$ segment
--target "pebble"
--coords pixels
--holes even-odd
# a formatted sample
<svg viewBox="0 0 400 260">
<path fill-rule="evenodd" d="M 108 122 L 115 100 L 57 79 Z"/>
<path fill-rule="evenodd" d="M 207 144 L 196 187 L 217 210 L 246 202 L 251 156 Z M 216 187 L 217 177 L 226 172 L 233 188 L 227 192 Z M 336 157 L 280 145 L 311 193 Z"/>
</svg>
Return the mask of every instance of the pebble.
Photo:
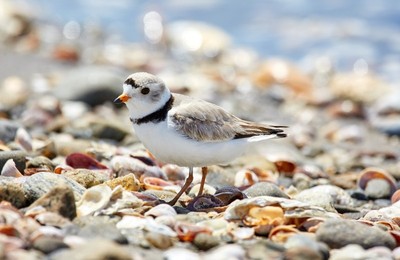
<svg viewBox="0 0 400 260">
<path fill-rule="evenodd" d="M 24 172 L 26 161 L 26 159 L 27 153 L 23 151 L 18 151 L 12 150 L 14 151 L 0 151 L 0 169 L 2 169 L 4 165 L 9 159 L 13 159 L 17 168 L 20 172 Z M 1 141 L 1 137 L 0 139 Z"/>
<path fill-rule="evenodd" d="M 276 197 L 289 198 L 289 196 L 284 193 L 276 184 L 269 182 L 258 182 L 243 191 L 244 194 L 248 197 L 269 196 Z"/>
<path fill-rule="evenodd" d="M 87 189 L 88 188 L 101 184 L 109 179 L 105 173 L 101 171 L 84 169 L 73 169 L 75 170 L 71 170 L 63 172 L 62 175 L 70 179 L 75 181 L 80 184 Z"/>
<path fill-rule="evenodd" d="M 146 239 L 150 244 L 156 248 L 164 250 L 169 248 L 173 246 L 174 244 L 174 243 L 173 239 L 169 236 L 162 234 L 158 233 L 148 232 L 145 236 Z"/>
<path fill-rule="evenodd" d="M 29 203 L 25 194 L 25 191 L 20 183 L 16 183 L 12 180 L 7 177 L 6 177 L 1 178 L 0 176 L 0 201 L 7 201 L 17 208 L 21 208 L 25 207 L 29 205 Z M 8 179 L 3 179 L 3 178 L 7 178 Z"/>
<path fill-rule="evenodd" d="M 376 227 L 372 227 L 353 220 L 333 219 L 329 219 L 322 224 L 318 229 L 316 233 L 317 239 L 322 242 L 326 243 L 330 248 L 340 248 L 352 244 L 357 244 L 365 248 L 369 248 L 377 246 L 384 246 L 393 249 L 396 245 L 394 238 L 388 233 Z"/>
<path fill-rule="evenodd" d="M 68 245 L 63 242 L 63 239 L 43 236 L 38 238 L 34 241 L 32 246 L 33 248 L 42 252 L 45 254 L 49 254 L 56 251 L 64 248 L 68 248 Z"/>
<path fill-rule="evenodd" d="M 206 251 L 214 247 L 218 246 L 221 242 L 218 238 L 210 234 L 204 233 L 200 233 L 195 236 L 193 243 L 199 250 L 201 250 Z"/>
<path fill-rule="evenodd" d="M 73 259 L 77 260 L 98 259 L 103 259 L 126 260 L 132 260 L 131 255 L 128 248 L 119 245 L 114 242 L 104 239 L 92 239 L 80 246 L 75 247 L 70 249 L 59 250 L 49 255 L 49 260 L 69 260 Z"/>
<path fill-rule="evenodd" d="M 6 143 L 8 143 L 14 140 L 18 129 L 21 127 L 21 124 L 15 121 L 13 121 L 5 119 L 0 119 L 0 140 L 1 140 Z M 1 158 L 0 160 L 1 162 Z"/>
<path fill-rule="evenodd" d="M 22 185 L 26 193 L 28 203 L 31 203 L 39 198 L 48 192 L 54 187 L 60 185 L 68 185 L 73 191 L 75 199 L 78 200 L 83 194 L 85 190 L 83 186 L 76 182 L 64 176 L 53 173 L 45 172 L 40 172 L 26 178 L 26 181 L 23 182 Z"/>
<path fill-rule="evenodd" d="M 59 214 L 62 216 L 67 218 L 71 220 L 75 218 L 77 213 L 76 212 L 75 198 L 72 190 L 69 186 L 65 185 L 59 185 L 61 186 L 56 186 L 50 190 L 45 194 L 35 201 L 29 206 L 28 210 L 36 207 L 40 206 L 50 212 L 54 212 Z"/>
</svg>

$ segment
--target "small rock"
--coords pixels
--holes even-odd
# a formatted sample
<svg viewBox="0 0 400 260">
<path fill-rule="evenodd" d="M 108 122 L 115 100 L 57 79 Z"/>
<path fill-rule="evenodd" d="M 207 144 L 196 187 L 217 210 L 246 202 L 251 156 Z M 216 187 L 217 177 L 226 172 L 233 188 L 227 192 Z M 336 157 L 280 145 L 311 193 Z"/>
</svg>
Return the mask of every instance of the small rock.
<svg viewBox="0 0 400 260">
<path fill-rule="evenodd" d="M 102 239 L 93 239 L 84 244 L 68 250 L 61 250 L 57 251 L 53 254 L 49 255 L 49 260 L 72 260 L 70 259 L 78 260 L 97 259 L 104 260 L 108 259 L 119 260 L 128 260 L 132 259 L 130 254 L 127 248 L 119 245 L 111 241 L 106 240 Z"/>
<path fill-rule="evenodd" d="M 40 206 L 44 207 L 47 211 L 58 213 L 62 216 L 72 220 L 76 217 L 76 209 L 74 193 L 70 187 L 66 185 L 62 185 L 60 186 L 56 186 L 33 203 L 32 203 L 28 209 L 35 207 Z"/>
<path fill-rule="evenodd" d="M 258 182 L 253 185 L 242 192 L 248 197 L 269 196 L 278 197 L 289 198 L 289 196 L 279 189 L 279 187 L 273 183 L 269 182 Z"/>
<path fill-rule="evenodd" d="M 198 234 L 197 234 L 193 242 L 193 243 L 198 249 L 206 251 L 210 249 L 219 245 L 220 243 L 219 239 L 216 237 L 210 234 L 204 233 L 200 233 Z"/>
<path fill-rule="evenodd" d="M 353 220 L 333 219 L 329 219 L 322 224 L 319 228 L 316 233 L 317 239 L 327 244 L 331 248 L 340 248 L 350 244 L 357 244 L 365 248 L 370 248 L 376 246 L 384 246 L 393 249 L 396 245 L 394 238 L 388 233 L 376 227 L 372 227 Z"/>
<path fill-rule="evenodd" d="M 38 238 L 33 242 L 33 248 L 42 252 L 46 254 L 48 254 L 57 250 L 64 248 L 68 248 L 68 245 L 63 242 L 63 239 L 59 238 L 52 237 L 46 236 L 42 236 Z"/>
<path fill-rule="evenodd" d="M 26 156 L 27 156 L 26 152 L 22 151 L 0 151 L 0 169 L 2 169 L 7 160 L 12 159 L 15 163 L 17 168 L 20 172 L 24 172 L 26 161 Z M 2 140 L 1 136 L 0 139 L 1 140 Z M 0 121 L 1 123 L 1 119 Z"/>
<path fill-rule="evenodd" d="M 371 179 L 367 184 L 365 189 L 365 193 L 368 197 L 372 199 L 387 198 L 391 195 L 391 189 L 390 185 L 386 180 L 382 179 Z"/>
<path fill-rule="evenodd" d="M 42 196 L 48 192 L 54 187 L 60 185 L 68 185 L 73 190 L 76 201 L 77 199 L 78 201 L 86 189 L 83 186 L 76 182 L 64 176 L 53 173 L 47 172 L 40 172 L 26 178 L 27 180 L 22 183 L 27 199 L 28 203 L 31 203 L 38 199 Z"/>
<path fill-rule="evenodd" d="M 1 139 L 4 143 L 8 143 L 14 140 L 16 135 L 17 130 L 22 126 L 20 124 L 10 120 L 0 119 L 0 141 Z M 0 169 L 2 166 L 0 162 L 0 164 Z M 0 161 L 2 161 L 1 159 L 0 157 Z"/>
<path fill-rule="evenodd" d="M 114 86 L 122 86 L 122 80 L 126 75 L 122 75 L 120 71 L 109 67 L 101 66 L 89 66 L 87 67 L 79 67 L 78 69 L 72 70 L 67 73 L 63 73 L 61 80 L 54 90 L 54 95 L 59 98 L 65 100 L 83 101 L 85 103 L 91 106 L 99 105 L 107 101 L 111 101 L 120 94 L 119 89 Z"/>
<path fill-rule="evenodd" d="M 69 235 L 75 235 L 89 239 L 96 238 L 105 238 L 121 244 L 125 244 L 128 242 L 126 237 L 121 234 L 120 230 L 116 228 L 116 224 L 120 219 L 119 217 L 97 216 L 96 217 L 92 216 L 85 216 L 74 219 L 74 224 L 78 225 L 78 228 L 71 228 L 66 231 Z"/>
<path fill-rule="evenodd" d="M 54 170 L 54 166 L 51 160 L 44 156 L 38 156 L 33 158 L 26 163 L 26 168 L 42 168 L 47 169 L 52 172 Z"/>
<path fill-rule="evenodd" d="M 25 195 L 24 189 L 23 189 L 21 184 L 19 183 L 12 182 L 12 180 L 13 179 L 7 178 L 11 180 L 7 180 L 0 179 L 0 201 L 7 201 L 17 208 L 20 208 L 28 206 L 28 202 Z"/>
<path fill-rule="evenodd" d="M 172 237 L 159 233 L 152 232 L 148 232 L 145 236 L 146 240 L 153 246 L 159 249 L 165 250 L 173 246 L 174 245 Z"/>
<path fill-rule="evenodd" d="M 61 174 L 75 181 L 83 186 L 83 187 L 88 188 L 101 184 L 106 181 L 108 180 L 108 178 L 104 172 L 99 171 L 95 170 L 83 169 L 76 169 L 68 171 L 67 171 Z"/>
<path fill-rule="evenodd" d="M 130 191 L 138 191 L 140 188 L 140 182 L 135 176 L 133 173 L 130 173 L 130 174 L 120 177 L 107 181 L 104 183 L 107 185 L 112 189 L 114 189 L 116 186 L 121 185 L 125 190 Z"/>
<path fill-rule="evenodd" d="M 223 169 L 223 168 L 216 166 L 210 166 L 212 167 L 208 167 L 207 184 L 217 189 L 220 188 L 228 186 L 234 186 L 234 175 L 229 171 Z"/>
<path fill-rule="evenodd" d="M 93 122 L 90 124 L 90 128 L 92 131 L 92 136 L 96 138 L 103 139 L 107 139 L 114 140 L 118 142 L 122 141 L 125 137 L 126 135 L 131 134 L 111 121 L 106 121 L 100 122 L 102 121 L 98 122 Z"/>
</svg>

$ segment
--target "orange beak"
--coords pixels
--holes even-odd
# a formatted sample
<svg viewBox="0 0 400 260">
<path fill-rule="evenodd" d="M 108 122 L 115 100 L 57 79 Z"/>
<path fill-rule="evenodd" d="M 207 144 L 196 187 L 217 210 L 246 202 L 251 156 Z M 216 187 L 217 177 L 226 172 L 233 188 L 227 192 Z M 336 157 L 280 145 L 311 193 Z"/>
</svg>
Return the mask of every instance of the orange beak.
<svg viewBox="0 0 400 260">
<path fill-rule="evenodd" d="M 117 97 L 114 101 L 114 103 L 126 103 L 131 97 L 126 94 L 121 94 L 121 95 Z"/>
</svg>

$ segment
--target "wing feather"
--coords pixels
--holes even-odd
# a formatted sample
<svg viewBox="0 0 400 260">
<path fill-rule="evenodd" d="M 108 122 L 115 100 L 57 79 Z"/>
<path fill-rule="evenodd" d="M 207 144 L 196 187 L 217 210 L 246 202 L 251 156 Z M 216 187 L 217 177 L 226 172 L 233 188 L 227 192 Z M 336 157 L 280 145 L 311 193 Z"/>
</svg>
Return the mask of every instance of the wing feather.
<svg viewBox="0 0 400 260">
<path fill-rule="evenodd" d="M 175 130 L 182 134 L 182 135 L 194 140 L 208 142 L 217 142 L 243 138 L 247 138 L 255 136 L 270 135 L 275 135 L 275 137 L 285 137 L 284 130 L 279 128 L 284 128 L 284 126 L 271 126 L 243 120 L 227 112 L 220 107 L 202 100 L 191 99 L 186 101 L 187 102 L 182 101 L 170 111 L 169 116 L 170 123 Z"/>
</svg>

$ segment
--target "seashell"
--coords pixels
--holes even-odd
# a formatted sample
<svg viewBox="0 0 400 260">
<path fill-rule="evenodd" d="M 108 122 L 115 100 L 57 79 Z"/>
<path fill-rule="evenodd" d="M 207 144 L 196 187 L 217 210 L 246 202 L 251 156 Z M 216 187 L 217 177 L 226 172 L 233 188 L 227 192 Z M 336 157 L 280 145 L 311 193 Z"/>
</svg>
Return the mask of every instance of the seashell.
<svg viewBox="0 0 400 260">
<path fill-rule="evenodd" d="M 14 177 L 21 177 L 23 176 L 21 172 L 17 169 L 16 165 L 13 159 L 8 159 L 4 165 L 1 172 L 1 176 Z"/>
<path fill-rule="evenodd" d="M 64 231 L 58 228 L 50 226 L 41 226 L 33 232 L 32 233 L 29 240 L 34 241 L 37 239 L 42 236 L 45 236 L 59 238 L 63 238 L 64 236 Z"/>
<path fill-rule="evenodd" d="M 293 176 L 297 166 L 295 162 L 288 160 L 276 160 L 278 161 L 274 161 L 274 163 L 279 173 L 283 174 L 290 177 Z"/>
<path fill-rule="evenodd" d="M 397 249 L 399 248 L 400 244 L 400 231 L 398 230 L 390 230 L 389 232 L 395 240 L 396 241 Z"/>
<path fill-rule="evenodd" d="M 198 223 L 199 226 L 204 226 L 210 228 L 212 231 L 212 235 L 214 236 L 218 236 L 220 237 L 228 234 L 228 230 L 233 229 L 232 226 L 236 229 L 236 225 L 233 223 L 231 223 L 222 218 L 212 218 L 214 219 L 209 219 L 199 222 Z"/>
<path fill-rule="evenodd" d="M 44 212 L 39 214 L 38 214 L 35 216 L 35 220 L 42 225 L 47 226 L 51 226 L 61 228 L 67 225 L 71 224 L 71 222 L 69 219 L 65 218 L 58 214 L 53 212 Z"/>
<path fill-rule="evenodd" d="M 187 174 L 183 168 L 173 164 L 167 164 L 162 166 L 162 171 L 165 172 L 166 176 L 168 176 L 168 180 L 173 181 L 182 181 L 186 179 Z"/>
<path fill-rule="evenodd" d="M 17 236 L 18 234 L 17 230 L 15 229 L 13 225 L 7 224 L 1 224 L 0 227 L 0 234 L 3 234 L 9 236 Z"/>
<path fill-rule="evenodd" d="M 269 234 L 268 238 L 274 242 L 283 243 L 285 243 L 289 237 L 299 233 L 299 230 L 297 229 L 292 225 L 281 225 L 272 229 Z"/>
<path fill-rule="evenodd" d="M 125 215 L 115 226 L 119 229 L 142 229 L 150 232 L 159 233 L 168 236 L 172 237 L 176 237 L 177 233 L 169 227 L 165 225 L 158 223 L 152 218 L 146 218 L 134 216 Z"/>
<path fill-rule="evenodd" d="M 398 190 L 394 192 L 391 198 L 391 200 L 392 204 L 393 204 L 400 200 L 400 189 L 398 189 Z"/>
<path fill-rule="evenodd" d="M 248 197 L 242 192 L 242 191 L 235 187 L 224 187 L 217 190 L 214 195 L 217 198 L 222 201 L 223 205 L 228 205 L 232 202 L 238 199 L 240 200 Z"/>
<path fill-rule="evenodd" d="M 104 184 L 94 186 L 86 190 L 79 201 L 77 203 L 77 216 L 84 216 L 92 214 L 104 208 L 110 201 L 112 195 L 112 191 L 110 187 Z"/>
<path fill-rule="evenodd" d="M 180 187 L 162 179 L 155 177 L 145 176 L 147 177 L 140 178 L 143 180 L 141 180 L 145 189 L 148 190 L 167 190 L 174 191 L 177 193 L 180 189 Z"/>
<path fill-rule="evenodd" d="M 107 185 L 112 189 L 113 189 L 119 185 L 123 186 L 121 187 L 128 191 L 137 191 L 139 190 L 141 186 L 139 181 L 132 172 L 131 174 L 130 174 L 120 177 L 107 181 L 104 183 Z"/>
<path fill-rule="evenodd" d="M 72 153 L 66 157 L 66 164 L 74 168 L 82 168 L 95 170 L 98 169 L 108 169 L 108 167 L 102 164 L 88 155 L 81 153 Z"/>
<path fill-rule="evenodd" d="M 242 221 L 248 213 L 250 209 L 256 207 L 260 208 L 268 206 L 278 206 L 283 209 L 285 218 L 295 218 L 318 217 L 338 217 L 336 213 L 331 214 L 322 208 L 321 207 L 313 206 L 305 202 L 301 202 L 293 199 L 288 199 L 280 197 L 264 196 L 259 196 L 257 197 L 244 199 L 242 200 L 237 200 L 231 203 L 225 211 L 224 218 L 229 221 Z"/>
<path fill-rule="evenodd" d="M 255 229 L 251 227 L 240 227 L 235 229 L 231 231 L 230 230 L 230 234 L 237 240 L 244 240 L 253 238 L 255 234 Z"/>
<path fill-rule="evenodd" d="M 30 152 L 33 150 L 32 145 L 32 139 L 28 132 L 23 128 L 21 127 L 17 130 L 15 138 L 15 142 L 19 144 L 25 151 Z"/>
<path fill-rule="evenodd" d="M 172 237 L 168 236 L 158 233 L 148 232 L 147 234 L 146 232 L 145 239 L 154 247 L 163 250 L 167 249 L 173 246 L 174 242 Z"/>
<path fill-rule="evenodd" d="M 68 165 L 64 165 L 60 164 L 62 165 L 57 165 L 54 170 L 54 173 L 59 174 L 60 174 L 66 171 L 74 170 L 74 168 Z"/>
<path fill-rule="evenodd" d="M 245 250 L 242 245 L 234 244 L 228 244 L 216 248 L 206 254 L 203 259 L 205 260 L 224 259 L 248 259 L 248 256 Z"/>
<path fill-rule="evenodd" d="M 101 214 L 110 215 L 114 215 L 118 214 L 122 215 L 129 214 L 137 214 L 138 210 L 141 212 L 147 210 L 147 206 L 144 206 L 144 201 L 140 199 L 131 192 L 124 190 L 121 186 L 117 186 L 112 192 L 112 198 L 111 196 L 112 204 L 105 209 L 101 210 Z"/>
<path fill-rule="evenodd" d="M 202 233 L 212 234 L 211 233 L 213 232 L 208 227 L 200 226 L 199 225 L 182 222 L 178 222 L 175 226 L 174 229 L 180 241 L 185 242 L 192 242 L 197 234 Z"/>
<path fill-rule="evenodd" d="M 236 173 L 235 177 L 234 186 L 239 187 L 245 187 L 253 185 L 255 183 L 259 182 L 258 176 L 252 171 L 251 171 L 247 169 L 243 169 Z"/>
<path fill-rule="evenodd" d="M 167 260 L 186 259 L 195 260 L 199 260 L 203 259 L 199 254 L 190 250 L 185 248 L 174 247 L 170 249 L 169 249 L 163 253 L 162 258 L 162 259 Z M 218 258 L 213 258 L 216 259 Z"/>
<path fill-rule="evenodd" d="M 318 228 L 320 225 L 320 224 L 324 222 L 325 220 L 324 218 L 314 217 L 310 217 L 312 218 L 308 218 L 303 222 L 299 225 L 297 225 L 297 226 L 299 230 L 303 230 L 308 232 L 315 233 Z"/>
<path fill-rule="evenodd" d="M 187 206 L 187 209 L 191 211 L 207 211 L 215 208 L 224 206 L 224 203 L 219 199 L 213 195 L 208 194 L 204 194 L 199 196 L 198 196 L 191 200 Z"/>
<path fill-rule="evenodd" d="M 10 255 L 10 253 L 13 252 L 17 251 L 19 249 L 26 248 L 27 244 L 26 243 L 23 239 L 17 237 L 0 234 L 0 242 L 3 246 L 5 252 L 9 252 L 8 255 L 9 257 Z M 9 258 L 12 259 L 14 258 Z"/>
<path fill-rule="evenodd" d="M 390 186 L 390 191 L 392 195 L 397 189 L 396 180 L 389 174 L 383 170 L 378 168 L 365 168 L 360 174 L 357 184 L 361 189 L 365 190 L 366 187 L 368 182 L 372 179 L 382 179 L 386 181 L 387 181 Z"/>
<path fill-rule="evenodd" d="M 156 218 L 160 216 L 176 216 L 177 214 L 173 207 L 167 204 L 161 204 L 152 208 L 143 215 L 148 216 L 150 216 L 154 218 Z"/>
<path fill-rule="evenodd" d="M 267 206 L 263 207 L 251 207 L 246 216 L 244 216 L 243 220 L 242 220 L 245 225 L 250 226 L 259 226 L 268 225 L 277 226 L 283 224 L 284 220 L 284 213 L 282 208 L 281 207 L 273 206 Z"/>
<path fill-rule="evenodd" d="M 204 184 L 203 190 L 203 194 L 207 194 L 214 195 L 216 191 L 217 190 L 213 187 L 207 184 Z M 200 188 L 200 184 L 197 184 L 193 186 L 189 192 L 189 196 L 197 196 L 198 193 Z"/>
<path fill-rule="evenodd" d="M 345 117 L 364 118 L 365 116 L 365 112 L 362 103 L 349 100 L 342 100 L 335 102 L 327 108 L 328 113 L 333 116 L 336 117 Z"/>
<path fill-rule="evenodd" d="M 165 225 L 173 229 L 173 228 L 177 222 L 177 221 L 174 214 L 174 216 L 170 215 L 163 215 L 155 218 L 155 221 L 160 224 Z"/>
<path fill-rule="evenodd" d="M 111 159 L 110 163 L 112 170 L 117 173 L 117 176 L 121 176 L 125 175 L 129 173 L 134 173 L 138 177 L 144 175 L 152 177 L 157 177 L 162 179 L 167 180 L 167 178 L 165 174 L 159 167 L 155 166 L 150 166 L 138 159 L 132 157 L 122 156 L 115 156 Z"/>
</svg>

